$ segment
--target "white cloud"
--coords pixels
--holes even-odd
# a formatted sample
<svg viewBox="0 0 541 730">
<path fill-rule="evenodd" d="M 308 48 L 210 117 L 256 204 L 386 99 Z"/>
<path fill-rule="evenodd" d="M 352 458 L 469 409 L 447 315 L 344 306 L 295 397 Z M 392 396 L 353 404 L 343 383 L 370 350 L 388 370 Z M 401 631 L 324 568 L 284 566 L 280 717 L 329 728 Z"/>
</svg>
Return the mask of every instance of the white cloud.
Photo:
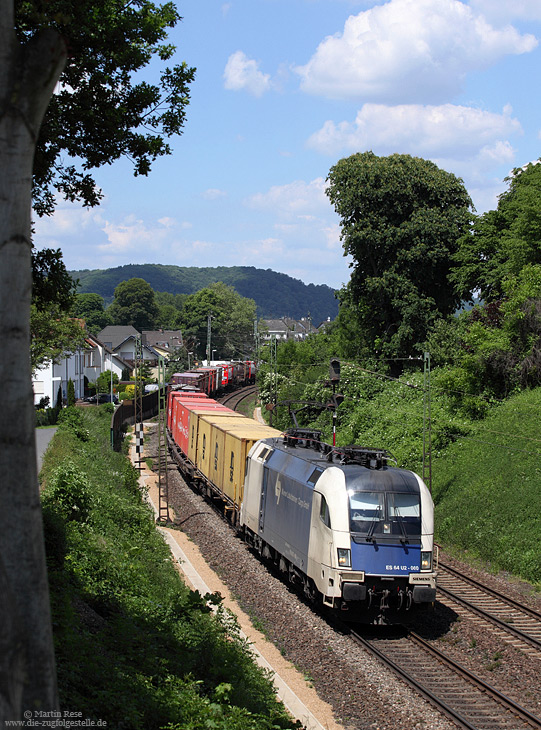
<svg viewBox="0 0 541 730">
<path fill-rule="evenodd" d="M 409 102 L 439 102 L 458 92 L 467 72 L 486 68 L 505 55 L 527 53 L 537 46 L 537 41 L 532 34 L 521 35 L 514 27 L 495 28 L 467 5 L 457 0 L 391 0 L 385 4 L 348 17 L 343 32 L 323 39 L 309 63 L 295 69 L 301 78 L 301 88 L 308 93 L 334 98 L 349 98 L 376 101 Z"/>
<path fill-rule="evenodd" d="M 131 214 L 120 223 L 107 221 L 103 224 L 103 230 L 108 238 L 107 242 L 97 247 L 106 255 L 129 255 L 132 259 L 137 257 L 141 253 L 147 255 L 152 251 L 158 250 L 165 239 L 170 235 L 172 219 L 166 219 L 166 224 L 151 225 Z"/>
<path fill-rule="evenodd" d="M 81 233 L 82 229 L 86 229 L 101 224 L 103 220 L 100 212 L 96 209 L 83 208 L 74 204 L 66 203 L 56 208 L 53 215 L 38 218 L 34 221 L 37 238 L 70 234 L 77 235 Z"/>
<path fill-rule="evenodd" d="M 158 219 L 158 223 L 166 228 L 173 228 L 177 225 L 177 221 L 173 218 L 171 218 L 167 216 Z"/>
<path fill-rule="evenodd" d="M 325 180 L 320 177 L 308 183 L 299 180 L 280 186 L 273 186 L 265 193 L 259 193 L 252 196 L 245 201 L 249 207 L 274 211 L 278 216 L 282 215 L 289 216 L 293 215 L 299 218 L 303 218 L 311 211 L 325 210 L 330 204 L 325 193 Z"/>
<path fill-rule="evenodd" d="M 507 107 L 499 114 L 468 107 L 446 104 L 438 106 L 406 105 L 389 106 L 377 104 L 365 104 L 358 113 L 353 123 L 328 121 L 308 139 L 308 146 L 323 153 L 335 155 L 344 151 L 354 152 L 371 149 L 382 155 L 395 152 L 410 153 L 427 157 L 452 157 L 456 159 L 470 158 L 484 149 L 500 148 L 506 144 L 505 138 L 522 132 L 520 123 L 511 117 L 511 109 Z"/>
<path fill-rule="evenodd" d="M 324 227 L 323 231 L 325 235 L 327 244 L 327 249 L 334 251 L 340 251 L 342 248 L 342 241 L 340 240 L 341 228 L 339 222 L 331 225 Z"/>
<path fill-rule="evenodd" d="M 218 189 L 210 188 L 202 193 L 202 197 L 207 200 L 215 200 L 221 198 L 227 197 L 227 193 L 225 191 Z"/>
<path fill-rule="evenodd" d="M 242 51 L 237 51 L 229 56 L 224 72 L 224 84 L 226 89 L 236 91 L 245 90 L 258 97 L 270 89 L 270 76 L 261 72 L 256 61 L 248 58 Z"/>
<path fill-rule="evenodd" d="M 340 238 L 340 228 L 338 218 L 325 192 L 326 182 L 322 176 L 310 181 L 297 180 L 283 185 L 272 186 L 265 192 L 253 195 L 244 201 L 246 206 L 258 211 L 258 220 L 276 232 L 276 237 L 254 240 L 247 250 L 252 257 L 251 261 L 257 260 L 259 266 L 286 272 L 305 281 L 326 283 L 339 288 L 348 278 L 347 268 Z"/>
</svg>

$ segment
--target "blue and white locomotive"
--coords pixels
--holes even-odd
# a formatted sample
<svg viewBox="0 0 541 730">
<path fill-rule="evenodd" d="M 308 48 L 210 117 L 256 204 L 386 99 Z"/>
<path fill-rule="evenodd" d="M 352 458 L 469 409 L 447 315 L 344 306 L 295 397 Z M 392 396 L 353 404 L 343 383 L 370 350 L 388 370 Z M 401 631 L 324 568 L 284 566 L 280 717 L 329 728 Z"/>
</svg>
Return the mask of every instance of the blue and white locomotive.
<svg viewBox="0 0 541 730">
<path fill-rule="evenodd" d="M 390 454 L 382 450 L 353 447 L 332 447 L 321 442 L 319 432 L 291 430 L 282 438 L 266 438 L 254 444 L 248 456 L 239 523 L 248 541 L 268 560 L 273 562 L 313 600 L 346 613 L 348 618 L 373 623 L 384 623 L 405 620 L 409 609 L 433 604 L 436 596 L 436 576 L 433 537 L 433 503 L 426 485 L 416 473 L 386 465 Z"/>
</svg>

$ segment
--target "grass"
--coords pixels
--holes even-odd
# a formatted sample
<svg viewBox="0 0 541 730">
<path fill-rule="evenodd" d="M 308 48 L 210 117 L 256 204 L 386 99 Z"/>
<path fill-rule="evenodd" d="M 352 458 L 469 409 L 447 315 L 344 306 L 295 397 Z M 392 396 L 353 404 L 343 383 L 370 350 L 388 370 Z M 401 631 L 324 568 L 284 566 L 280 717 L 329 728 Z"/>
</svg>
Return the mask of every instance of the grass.
<svg viewBox="0 0 541 730">
<path fill-rule="evenodd" d="M 242 639 L 235 619 L 222 607 L 220 598 L 212 594 L 204 597 L 189 590 L 180 579 L 167 546 L 155 528 L 151 511 L 141 498 L 137 472 L 124 455 L 113 452 L 109 446 L 110 413 L 105 405 L 91 409 L 66 413 L 48 451 L 41 474 L 43 486 L 43 510 L 61 706 L 87 718 L 106 721 L 109 728 L 193 730 L 252 730 L 297 727 L 276 699 L 268 674 L 255 665 L 247 643 Z"/>
<path fill-rule="evenodd" d="M 258 404 L 257 395 L 244 399 L 238 406 L 237 411 L 250 418 L 253 418 L 254 411 Z"/>
<path fill-rule="evenodd" d="M 436 536 L 441 543 L 458 549 L 496 571 L 503 570 L 541 587 L 541 466 L 540 462 L 541 444 L 538 415 L 541 408 L 541 389 L 536 389 L 513 396 L 492 410 L 487 418 L 472 425 L 469 435 L 457 440 L 434 464 L 434 499 L 436 506 Z"/>
</svg>

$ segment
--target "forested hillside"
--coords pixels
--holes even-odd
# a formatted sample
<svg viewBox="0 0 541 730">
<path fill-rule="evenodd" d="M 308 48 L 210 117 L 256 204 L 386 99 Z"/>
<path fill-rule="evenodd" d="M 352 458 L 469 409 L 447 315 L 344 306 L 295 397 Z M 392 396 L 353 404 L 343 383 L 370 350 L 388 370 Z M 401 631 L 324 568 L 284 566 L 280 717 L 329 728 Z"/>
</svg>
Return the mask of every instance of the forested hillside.
<svg viewBox="0 0 541 730">
<path fill-rule="evenodd" d="M 306 284 L 285 274 L 253 267 L 181 267 L 170 265 L 149 264 L 139 265 L 130 264 L 124 266 L 103 270 L 70 271 L 73 278 L 79 280 L 79 293 L 98 293 L 108 305 L 113 299 L 115 289 L 119 283 L 134 278 L 144 279 L 155 292 L 166 292 L 172 294 L 193 294 L 213 283 L 222 282 L 233 287 L 242 296 L 256 301 L 258 317 L 273 318 L 287 316 L 297 319 L 310 315 L 315 326 L 329 318 L 334 319 L 338 312 L 338 302 L 331 286 Z"/>
</svg>

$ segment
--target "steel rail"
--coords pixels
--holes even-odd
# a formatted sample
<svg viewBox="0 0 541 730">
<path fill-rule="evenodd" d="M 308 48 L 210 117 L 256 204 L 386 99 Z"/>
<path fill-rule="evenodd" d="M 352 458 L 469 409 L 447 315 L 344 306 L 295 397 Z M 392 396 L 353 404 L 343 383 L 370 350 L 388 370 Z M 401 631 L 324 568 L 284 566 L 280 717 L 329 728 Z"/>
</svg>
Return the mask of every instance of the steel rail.
<svg viewBox="0 0 541 730">
<path fill-rule="evenodd" d="M 510 727 L 507 719 L 503 715 L 501 724 L 496 725 L 477 722 L 473 717 L 468 718 L 467 713 L 460 706 L 460 692 L 448 692 L 458 698 L 454 707 L 443 695 L 443 689 L 439 694 L 425 685 L 406 668 L 398 663 L 375 645 L 376 640 L 367 639 L 352 631 L 352 638 L 381 660 L 416 691 L 423 695 L 426 699 L 450 719 L 458 726 L 470 730 L 478 730 L 489 727 L 494 728 Z M 499 707 L 503 707 L 515 717 L 520 718 L 524 727 L 541 729 L 541 719 L 451 659 L 417 635 L 410 632 L 405 639 L 405 646 L 415 645 L 426 654 L 431 655 L 457 677 L 461 679 L 479 691 L 480 695 L 479 699 L 490 700 Z"/>
<path fill-rule="evenodd" d="M 536 650 L 541 651 L 541 623 L 541 614 L 530 608 L 499 592 L 484 585 L 478 581 L 463 576 L 459 571 L 440 564 L 439 568 L 448 573 L 452 577 L 464 583 L 466 588 L 471 587 L 480 593 L 479 601 L 486 597 L 490 600 L 499 601 L 501 605 L 485 606 L 479 605 L 475 596 L 464 596 L 455 591 L 453 586 L 445 587 L 439 582 L 438 589 L 439 594 L 444 596 L 497 627 L 505 633 L 514 637 Z M 519 628 L 513 621 L 520 622 L 521 616 L 514 617 L 512 622 L 497 615 L 502 606 L 513 610 L 521 614 L 524 621 L 529 622 L 536 622 L 529 626 L 523 625 Z"/>
<path fill-rule="evenodd" d="M 247 398 L 253 395 L 257 392 L 257 386 L 247 386 L 239 390 L 218 399 L 218 403 L 219 402 L 232 408 L 234 411 L 240 403 Z M 229 406 L 230 402 L 233 404 Z"/>
<path fill-rule="evenodd" d="M 505 602 L 511 606 L 527 614 L 541 622 L 541 613 L 530 607 L 525 605 L 506 595 L 490 587 L 485 585 L 473 578 L 463 574 L 458 570 L 440 561 L 438 567 L 466 582 L 486 593 Z"/>
</svg>

